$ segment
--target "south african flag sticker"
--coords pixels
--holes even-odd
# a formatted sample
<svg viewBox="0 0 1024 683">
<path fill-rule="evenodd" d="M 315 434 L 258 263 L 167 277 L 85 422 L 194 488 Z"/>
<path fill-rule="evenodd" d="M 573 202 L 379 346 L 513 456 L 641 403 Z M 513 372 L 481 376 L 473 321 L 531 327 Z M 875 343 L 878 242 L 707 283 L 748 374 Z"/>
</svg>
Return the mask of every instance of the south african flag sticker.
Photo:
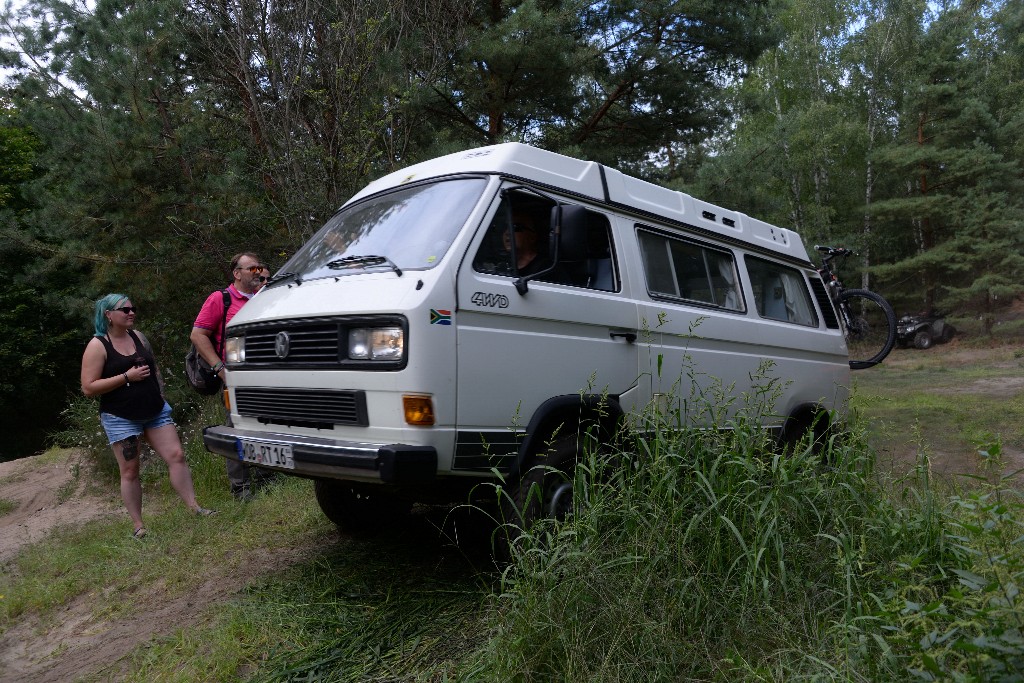
<svg viewBox="0 0 1024 683">
<path fill-rule="evenodd" d="M 445 325 L 447 326 L 452 324 L 451 319 L 451 311 L 442 309 L 431 309 L 430 314 L 430 325 Z"/>
</svg>

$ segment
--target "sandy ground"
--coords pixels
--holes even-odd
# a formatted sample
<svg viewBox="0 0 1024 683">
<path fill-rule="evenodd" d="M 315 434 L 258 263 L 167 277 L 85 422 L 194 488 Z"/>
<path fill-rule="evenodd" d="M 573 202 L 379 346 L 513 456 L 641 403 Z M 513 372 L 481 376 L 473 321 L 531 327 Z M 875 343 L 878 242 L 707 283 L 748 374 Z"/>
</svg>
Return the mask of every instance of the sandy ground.
<svg viewBox="0 0 1024 683">
<path fill-rule="evenodd" d="M 81 523 L 118 512 L 121 508 L 120 501 L 88 494 L 83 483 L 87 477 L 75 476 L 76 470 L 85 466 L 75 451 L 67 450 L 55 457 L 35 457 L 0 463 L 0 498 L 18 504 L 13 511 L 0 517 L 0 566 L 6 564 L 23 545 L 39 541 L 57 525 L 66 524 L 71 520 Z"/>
<path fill-rule="evenodd" d="M 171 633 L 209 607 L 232 599 L 243 586 L 211 572 L 204 583 L 185 595 L 175 596 L 152 587 L 133 596 L 136 606 L 133 615 L 108 621 L 94 612 L 89 593 L 79 597 L 43 621 L 33 615 L 13 622 L 0 634 L 0 681 L 26 683 L 64 683 L 89 674 L 99 680 L 118 680 L 121 674 L 120 659 L 140 644 Z M 0 499 L 18 504 L 12 512 L 0 516 L 0 571 L 9 571 L 10 561 L 24 545 L 36 542 L 57 528 L 77 524 L 106 516 L 127 517 L 116 490 L 96 494 L 87 485 L 86 460 L 78 453 L 69 449 L 56 455 L 37 456 L 0 464 Z M 295 561 L 305 552 L 301 547 L 288 551 L 256 552 L 246 559 L 247 573 L 256 576 L 282 569 Z"/>
<path fill-rule="evenodd" d="M 978 366 L 1007 373 L 1002 376 L 975 379 L 955 386 L 945 385 L 921 389 L 943 395 L 954 394 L 967 403 L 980 396 L 1010 400 L 1020 396 L 1024 390 L 1024 378 L 1021 374 L 1021 361 L 1006 350 L 1011 347 L 975 348 L 961 348 L 954 339 L 952 344 L 933 347 L 930 351 L 896 349 L 884 362 L 887 367 L 911 370 L 922 362 L 923 354 L 940 355 L 948 367 Z M 1018 482 L 1024 482 L 1024 451 L 1010 443 L 1001 443 L 1000 466 L 997 470 L 985 468 L 982 459 L 973 446 L 961 444 L 940 445 L 926 435 L 922 436 L 927 443 L 931 472 L 956 483 L 964 483 L 963 475 L 984 477 L 993 481 L 1003 474 Z M 902 440 L 904 445 L 895 453 L 883 449 L 879 452 L 878 467 L 896 472 L 906 472 L 913 468 L 918 458 L 918 446 L 911 434 L 907 432 Z M 910 425 L 900 425 L 905 430 Z"/>
</svg>

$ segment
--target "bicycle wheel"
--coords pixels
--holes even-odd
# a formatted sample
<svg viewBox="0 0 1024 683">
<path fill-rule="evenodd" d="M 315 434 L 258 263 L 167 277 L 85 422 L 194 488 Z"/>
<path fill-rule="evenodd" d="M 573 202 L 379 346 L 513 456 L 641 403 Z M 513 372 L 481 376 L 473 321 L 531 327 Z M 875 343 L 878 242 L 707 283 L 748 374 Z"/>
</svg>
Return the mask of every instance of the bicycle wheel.
<svg viewBox="0 0 1024 683">
<path fill-rule="evenodd" d="M 879 295 L 868 290 L 850 289 L 840 293 L 839 304 L 845 324 L 850 366 L 853 370 L 870 368 L 882 361 L 892 349 L 896 338 L 896 318 L 893 310 L 886 300 Z"/>
</svg>

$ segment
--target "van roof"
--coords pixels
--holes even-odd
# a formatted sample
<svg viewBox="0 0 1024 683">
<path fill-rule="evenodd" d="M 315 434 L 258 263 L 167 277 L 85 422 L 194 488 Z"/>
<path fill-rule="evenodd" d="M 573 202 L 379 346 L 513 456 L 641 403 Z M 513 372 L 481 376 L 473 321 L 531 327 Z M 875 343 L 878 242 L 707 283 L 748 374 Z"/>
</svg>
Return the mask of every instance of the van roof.
<svg viewBox="0 0 1024 683">
<path fill-rule="evenodd" d="M 397 186 L 426 179 L 468 174 L 493 174 L 558 189 L 602 203 L 693 227 L 702 231 L 719 235 L 731 241 L 738 240 L 803 261 L 809 261 L 803 242 L 795 232 L 695 198 L 687 194 L 647 182 L 594 162 L 576 159 L 520 143 L 505 143 L 455 153 L 422 162 L 387 175 L 371 183 L 351 198 L 347 204 Z"/>
</svg>

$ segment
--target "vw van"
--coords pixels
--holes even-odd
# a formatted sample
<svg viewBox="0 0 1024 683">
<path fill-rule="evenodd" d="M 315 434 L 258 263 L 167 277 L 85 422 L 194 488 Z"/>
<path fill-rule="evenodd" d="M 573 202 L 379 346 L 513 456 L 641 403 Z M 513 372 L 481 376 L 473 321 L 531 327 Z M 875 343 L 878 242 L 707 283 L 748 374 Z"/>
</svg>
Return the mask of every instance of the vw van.
<svg viewBox="0 0 1024 683">
<path fill-rule="evenodd" d="M 848 353 L 835 310 L 797 233 L 624 174 L 612 168 L 515 143 L 469 150 L 424 162 L 380 178 L 352 197 L 232 320 L 226 332 L 228 423 L 204 429 L 204 443 L 211 452 L 283 473 L 313 479 L 319 505 L 330 519 L 348 531 L 364 530 L 416 503 L 464 500 L 469 489 L 500 476 L 514 486 L 539 461 L 571 471 L 585 430 L 603 440 L 623 428 L 643 428 L 638 416 L 655 406 L 699 422 L 703 413 L 687 414 L 686 396 L 701 395 L 711 384 L 735 395 L 750 394 L 766 371 L 778 379 L 772 407 L 761 415 L 764 424 L 790 440 L 843 411 L 849 392 Z M 556 514 L 566 505 L 565 485 L 544 494 L 540 515 Z"/>
</svg>

